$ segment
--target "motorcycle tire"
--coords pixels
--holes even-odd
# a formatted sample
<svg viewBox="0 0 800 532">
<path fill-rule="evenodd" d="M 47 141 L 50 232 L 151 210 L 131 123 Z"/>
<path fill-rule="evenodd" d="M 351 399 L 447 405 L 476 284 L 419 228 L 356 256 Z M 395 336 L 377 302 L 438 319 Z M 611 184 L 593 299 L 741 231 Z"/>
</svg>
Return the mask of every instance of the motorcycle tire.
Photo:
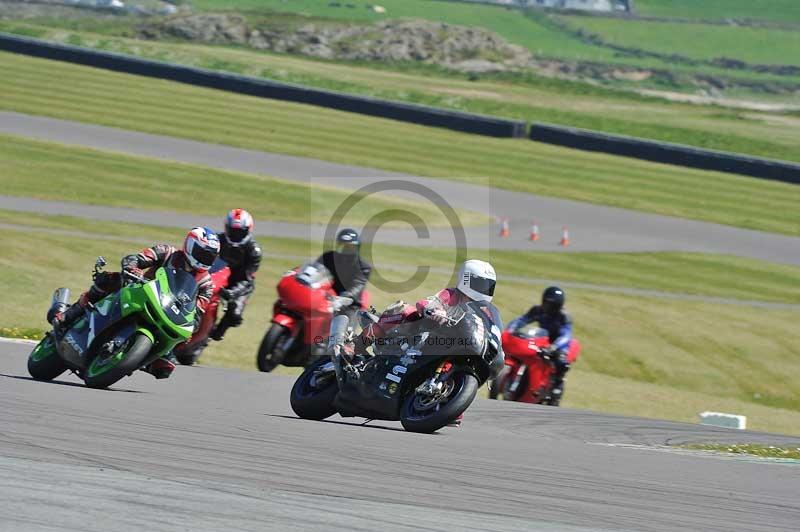
<svg viewBox="0 0 800 532">
<path fill-rule="evenodd" d="M 405 398 L 401 410 L 401 424 L 407 432 L 432 433 L 446 426 L 464 413 L 476 397 L 479 386 L 478 379 L 471 373 L 465 370 L 455 370 L 450 377 L 456 381 L 446 403 L 438 403 L 436 407 L 429 410 L 420 410 L 416 409 L 417 396 L 413 389 Z"/>
<path fill-rule="evenodd" d="M 34 379 L 44 381 L 49 381 L 57 377 L 69 368 L 57 352 L 51 334 L 48 334 L 33 350 L 28 358 L 27 364 L 28 372 Z"/>
<path fill-rule="evenodd" d="M 150 353 L 153 343 L 148 337 L 142 334 L 136 334 L 132 339 L 128 347 L 119 353 L 103 359 L 95 357 L 85 372 L 83 378 L 87 387 L 100 389 L 107 388 L 139 368 Z M 110 366 L 110 362 L 116 362 Z"/>
<path fill-rule="evenodd" d="M 293 386 L 290 396 L 290 404 L 292 409 L 300 418 L 312 420 L 323 420 L 338 412 L 333 403 L 339 390 L 336 378 L 330 379 L 329 384 L 323 388 L 317 388 L 311 385 L 311 379 L 316 368 L 328 362 L 322 359 L 316 363 L 310 366 L 298 377 Z"/>
<path fill-rule="evenodd" d="M 288 329 L 274 322 L 265 335 L 260 345 L 257 355 L 257 366 L 260 372 L 270 372 L 276 368 L 282 362 L 284 357 L 275 358 L 274 353 L 275 348 L 283 339 L 289 333 Z"/>
</svg>

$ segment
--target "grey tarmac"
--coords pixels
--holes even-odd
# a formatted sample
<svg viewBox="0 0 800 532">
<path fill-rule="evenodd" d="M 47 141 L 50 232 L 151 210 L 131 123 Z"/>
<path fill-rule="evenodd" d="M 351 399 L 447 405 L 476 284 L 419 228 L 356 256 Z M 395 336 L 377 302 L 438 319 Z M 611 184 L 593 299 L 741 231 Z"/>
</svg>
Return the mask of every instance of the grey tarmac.
<svg viewBox="0 0 800 532">
<path fill-rule="evenodd" d="M 546 530 L 574 532 L 603 531 L 794 531 L 800 519 L 800 462 L 784 463 L 664 449 L 663 445 L 702 442 L 756 442 L 778 445 L 800 445 L 800 438 L 480 399 L 468 411 L 462 429 L 445 429 L 434 435 L 406 434 L 397 423 L 334 417 L 328 422 L 299 421 L 288 406 L 291 377 L 203 367 L 179 367 L 169 381 L 157 381 L 140 372 L 107 391 L 89 390 L 68 374 L 49 384 L 29 379 L 25 365 L 30 345 L 0 341 L 0 531 L 57 530 L 114 531 L 163 530 Z"/>
<path fill-rule="evenodd" d="M 513 192 L 492 187 L 491 179 L 486 179 L 483 186 L 432 178 L 405 176 L 395 173 L 279 154 L 268 153 L 10 112 L 0 112 L 0 132 L 14 135 L 232 171 L 237 171 L 353 190 L 371 183 L 399 180 L 424 186 L 444 197 L 452 207 L 509 219 L 512 233 L 510 238 L 498 238 L 497 227 L 467 227 L 467 246 L 471 249 L 532 249 L 550 251 L 564 251 L 558 244 L 562 227 L 569 228 L 571 244 L 567 251 L 633 252 L 638 251 L 691 251 L 729 254 L 800 266 L 800 238 L 566 200 Z M 115 209 L 71 203 L 0 196 L 0 208 L 28 212 L 40 212 L 168 226 L 186 226 L 208 221 L 202 217 L 166 212 L 155 212 L 131 209 Z M 435 230 L 422 239 L 413 230 L 386 229 L 378 232 L 376 241 L 417 247 L 454 245 L 452 230 Z M 319 240 L 324 234 L 325 226 L 269 222 L 259 224 L 260 234 Z M 533 219 L 540 226 L 542 239 L 534 244 L 527 239 Z M 419 198 L 407 192 L 397 192 L 398 197 Z"/>
</svg>

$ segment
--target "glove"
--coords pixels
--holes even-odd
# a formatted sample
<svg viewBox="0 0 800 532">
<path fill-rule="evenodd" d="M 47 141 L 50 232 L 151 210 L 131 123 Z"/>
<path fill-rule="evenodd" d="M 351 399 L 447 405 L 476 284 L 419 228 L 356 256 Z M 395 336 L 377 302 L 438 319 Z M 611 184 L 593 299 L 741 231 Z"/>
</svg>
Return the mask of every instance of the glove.
<svg viewBox="0 0 800 532">
<path fill-rule="evenodd" d="M 440 308 L 433 310 L 429 315 L 430 319 L 439 325 L 444 325 L 448 320 L 447 314 L 445 310 Z"/>
<path fill-rule="evenodd" d="M 228 301 L 232 298 L 232 294 L 230 290 L 227 288 L 223 288 L 219 290 L 219 297 L 224 300 Z"/>
<path fill-rule="evenodd" d="M 128 273 L 137 277 L 143 277 L 145 271 L 135 266 L 129 266 L 124 268 L 124 270 Z"/>
</svg>

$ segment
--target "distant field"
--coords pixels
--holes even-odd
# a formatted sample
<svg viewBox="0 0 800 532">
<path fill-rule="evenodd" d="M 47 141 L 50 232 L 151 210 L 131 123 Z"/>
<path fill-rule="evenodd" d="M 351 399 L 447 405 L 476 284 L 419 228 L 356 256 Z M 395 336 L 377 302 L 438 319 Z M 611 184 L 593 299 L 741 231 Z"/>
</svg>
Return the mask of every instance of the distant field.
<svg viewBox="0 0 800 532">
<path fill-rule="evenodd" d="M 491 139 L 303 105 L 260 99 L 163 81 L 2 53 L 0 67 L 7 76 L 3 80 L 4 97 L 0 101 L 0 109 L 36 114 L 243 147 L 428 176 L 488 183 L 497 187 L 752 228 L 788 234 L 800 234 L 800 187 L 719 173 L 706 172 L 548 146 L 524 140 Z M 702 194 L 686 193 L 702 189 Z"/>
<path fill-rule="evenodd" d="M 325 0 L 236 0 L 229 2 L 218 0 L 199 0 L 192 3 L 200 10 L 250 10 L 256 12 L 285 12 L 352 21 L 369 22 L 406 17 L 414 17 L 453 24 L 484 27 L 501 35 L 511 42 L 526 47 L 538 56 L 581 61 L 594 61 L 666 67 L 668 63 L 621 55 L 615 51 L 585 43 L 550 23 L 546 15 L 534 9 L 525 14 L 517 9 L 455 1 L 425 0 L 387 0 L 379 3 L 386 8 L 386 13 L 377 13 L 370 9 L 372 2 L 356 1 L 340 2 L 338 7 Z M 721 50 L 727 50 L 730 43 L 736 52 L 756 57 L 763 63 L 779 63 L 784 51 L 795 53 L 798 46 L 795 39 L 765 30 L 740 31 L 740 27 L 704 27 L 693 31 L 668 25 L 598 17 L 568 16 L 577 25 L 605 30 L 613 42 L 658 51 L 666 49 L 665 53 L 680 53 L 681 47 L 690 50 L 696 46 L 702 50 L 719 46 Z M 800 8 L 795 0 L 764 0 L 752 2 L 745 0 L 714 0 L 707 2 L 700 0 L 653 0 L 636 5 L 638 14 L 669 14 L 674 17 L 693 18 L 763 18 L 787 21 L 800 21 Z M 777 46 L 763 46 L 765 38 L 777 39 Z M 692 31 L 703 32 L 703 38 L 687 40 L 683 37 L 693 37 Z M 671 42 L 677 49 L 670 50 Z"/>
<path fill-rule="evenodd" d="M 707 60 L 723 57 L 758 64 L 777 64 L 800 65 L 800 29 L 788 30 L 753 27 L 637 21 L 595 17 L 559 17 L 570 25 L 582 28 L 603 38 L 606 42 L 632 48 L 638 48 L 667 55 L 677 54 L 694 59 Z"/>
<path fill-rule="evenodd" d="M 334 90 L 531 121 L 542 121 L 716 149 L 790 160 L 800 160 L 800 147 L 796 141 L 800 133 L 800 119 L 771 112 L 725 110 L 716 107 L 672 103 L 627 92 L 532 75 L 522 78 L 498 75 L 476 80 L 468 77 L 421 69 L 398 72 L 374 65 L 349 65 L 237 48 L 195 44 L 152 42 L 86 33 L 71 33 L 41 27 L 0 22 L 0 29 L 16 30 L 35 29 L 44 32 L 37 36 L 128 54 L 285 81 Z"/>
<path fill-rule="evenodd" d="M 565 406 L 692 421 L 700 409 L 729 409 L 751 417 L 753 428 L 797 433 L 800 417 L 800 385 L 794 377 L 800 369 L 793 342 L 799 312 L 784 310 L 756 310 L 745 307 L 608 294 L 587 289 L 568 289 L 568 307 L 575 318 L 577 334 L 584 344 L 583 356 L 570 375 Z M 120 256 L 155 242 L 177 242 L 183 233 L 178 230 L 109 223 L 99 225 L 77 219 L 34 215 L 21 222 L 41 228 L 5 228 L 0 234 L 0 290 L 13 296 L 0 327 L 44 327 L 43 317 L 53 288 L 66 285 L 76 292 L 88 285 L 94 257 L 102 253 L 114 265 Z M 502 276 L 537 265 L 536 274 L 558 280 L 580 275 L 587 282 L 606 282 L 604 272 L 586 270 L 586 264 L 615 264 L 615 282 L 624 282 L 627 276 L 641 287 L 706 290 L 703 282 L 693 276 L 698 263 L 706 262 L 709 279 L 714 271 L 727 278 L 727 288 L 721 283 L 714 290 L 729 296 L 758 295 L 758 287 L 747 288 L 751 274 L 748 269 L 779 272 L 782 278 L 772 277 L 775 289 L 785 287 L 796 301 L 800 269 L 749 261 L 747 269 L 730 268 L 727 257 L 665 254 L 576 254 L 574 261 L 549 262 L 547 253 L 509 253 L 492 256 L 501 279 L 495 299 L 506 321 L 524 311 L 544 287 L 505 281 Z M 258 278 L 258 287 L 240 329 L 232 330 L 222 344 L 212 343 L 202 363 L 252 369 L 257 346 L 269 322 L 277 277 L 286 269 L 319 252 L 318 244 L 304 241 L 261 238 L 267 257 Z M 371 288 L 376 306 L 381 307 L 401 296 L 409 302 L 434 292 L 447 283 L 447 275 L 435 274 L 421 287 L 409 294 L 390 294 Z M 377 255 L 380 264 L 415 265 L 419 260 L 400 248 L 383 247 Z M 637 279 L 643 260 L 664 278 Z M 450 264 L 434 253 L 425 260 L 445 270 Z M 0 211 L 0 222 L 20 223 L 19 217 Z M 79 232 L 85 236 L 50 234 L 47 228 Z"/>
<path fill-rule="evenodd" d="M 800 4 L 795 0 L 635 0 L 636 12 L 641 15 L 664 17 L 707 19 L 749 18 L 771 20 L 783 22 L 800 22 Z"/>
</svg>

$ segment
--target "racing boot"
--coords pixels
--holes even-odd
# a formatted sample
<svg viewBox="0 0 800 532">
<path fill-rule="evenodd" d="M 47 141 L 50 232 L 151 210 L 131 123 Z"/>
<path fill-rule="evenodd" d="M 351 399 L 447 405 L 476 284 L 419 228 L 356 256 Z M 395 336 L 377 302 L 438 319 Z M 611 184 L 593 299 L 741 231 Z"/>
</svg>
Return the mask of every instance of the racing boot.
<svg viewBox="0 0 800 532">
<path fill-rule="evenodd" d="M 71 326 L 84 314 L 90 303 L 90 293 L 92 289 L 83 293 L 76 302 L 63 311 L 56 312 L 51 322 L 53 326 L 53 330 L 57 338 L 61 338 Z"/>
<path fill-rule="evenodd" d="M 169 355 L 158 359 L 145 366 L 144 371 L 151 374 L 157 379 L 165 379 L 170 377 L 176 366 L 174 356 L 170 353 Z"/>
<path fill-rule="evenodd" d="M 83 315 L 86 309 L 101 299 L 106 296 L 106 292 L 100 289 L 94 284 L 93 284 L 88 291 L 84 292 L 79 298 L 77 302 L 69 307 L 64 311 L 56 312 L 51 322 L 56 337 L 60 338 L 69 328 L 76 321 Z"/>
<path fill-rule="evenodd" d="M 452 427 L 459 428 L 461 427 L 464 415 L 463 413 L 456 418 L 447 425 L 448 427 Z"/>
<path fill-rule="evenodd" d="M 564 388 L 564 379 L 563 375 L 554 375 L 552 382 L 550 394 L 547 404 L 551 406 L 560 406 L 560 402 L 563 396 Z"/>
<path fill-rule="evenodd" d="M 223 338 L 229 326 L 227 321 L 223 318 L 212 330 L 209 335 L 209 338 L 216 341 L 221 341 Z"/>
</svg>

